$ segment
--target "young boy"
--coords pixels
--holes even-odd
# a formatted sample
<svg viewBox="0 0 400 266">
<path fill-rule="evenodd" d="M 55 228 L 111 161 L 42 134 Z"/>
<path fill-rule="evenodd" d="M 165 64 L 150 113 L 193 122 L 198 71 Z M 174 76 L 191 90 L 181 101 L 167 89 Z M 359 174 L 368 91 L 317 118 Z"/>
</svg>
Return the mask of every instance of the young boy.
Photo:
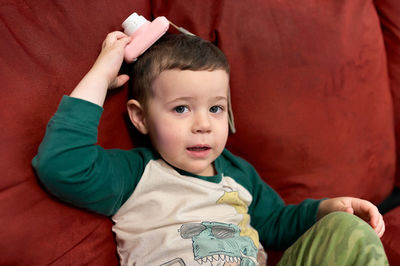
<svg viewBox="0 0 400 266">
<path fill-rule="evenodd" d="M 323 265 L 323 261 L 340 265 L 386 265 L 387 261 L 379 238 L 384 234 L 384 222 L 376 207 L 368 201 L 346 197 L 322 200 L 306 200 L 298 205 L 285 205 L 279 196 L 262 181 L 252 166 L 225 149 L 229 128 L 229 64 L 221 51 L 210 43 L 197 37 L 182 35 L 166 35 L 141 56 L 134 65 L 134 99 L 128 100 L 128 113 L 133 124 L 142 134 L 148 134 L 153 148 L 138 148 L 130 150 L 105 150 L 97 145 L 97 128 L 107 90 L 121 86 L 130 78 L 126 75 L 118 75 L 123 59 L 124 49 L 131 39 L 121 32 L 112 32 L 105 39 L 101 53 L 91 69 L 68 97 L 64 95 L 57 112 L 49 122 L 45 136 L 33 163 L 40 179 L 49 191 L 61 199 L 76 206 L 107 215 L 112 216 L 122 265 L 252 265 L 265 264 L 264 248 L 288 248 L 281 261 L 282 265 L 301 264 Z M 355 217 L 352 213 L 367 221 L 370 225 Z M 297 242 L 293 243 L 307 231 Z"/>
</svg>

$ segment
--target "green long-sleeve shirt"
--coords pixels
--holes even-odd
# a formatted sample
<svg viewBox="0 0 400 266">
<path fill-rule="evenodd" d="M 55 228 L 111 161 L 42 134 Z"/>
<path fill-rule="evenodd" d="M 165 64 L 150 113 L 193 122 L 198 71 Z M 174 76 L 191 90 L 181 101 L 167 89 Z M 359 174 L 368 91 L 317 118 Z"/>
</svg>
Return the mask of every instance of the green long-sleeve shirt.
<svg viewBox="0 0 400 266">
<path fill-rule="evenodd" d="M 230 258 L 238 258 L 250 260 L 255 257 L 250 247 L 256 250 L 260 247 L 259 242 L 269 248 L 284 248 L 292 243 L 315 222 L 319 201 L 307 200 L 298 205 L 285 205 L 279 195 L 260 178 L 256 171 L 249 163 L 225 150 L 215 161 L 216 176 L 210 177 L 197 176 L 172 167 L 163 161 L 157 153 L 148 148 L 137 148 L 129 150 L 112 149 L 106 150 L 96 144 L 98 125 L 102 112 L 102 108 L 89 102 L 65 96 L 62 100 L 57 112 L 48 123 L 46 134 L 32 163 L 41 181 L 50 192 L 62 200 L 76 206 L 113 217 L 118 244 L 118 249 L 123 264 L 135 262 L 139 265 L 149 263 L 162 263 L 179 258 L 187 262 L 188 256 L 197 261 L 218 254 L 224 254 Z M 232 250 L 231 240 L 237 246 L 234 251 L 209 251 L 214 239 L 218 239 L 218 247 L 225 246 Z M 182 247 L 178 242 L 186 243 Z"/>
</svg>

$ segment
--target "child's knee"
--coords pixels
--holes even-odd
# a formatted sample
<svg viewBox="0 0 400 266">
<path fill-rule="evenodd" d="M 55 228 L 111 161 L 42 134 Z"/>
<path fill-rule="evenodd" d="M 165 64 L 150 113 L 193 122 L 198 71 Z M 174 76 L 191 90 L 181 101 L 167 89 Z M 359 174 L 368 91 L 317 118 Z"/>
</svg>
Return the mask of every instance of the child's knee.
<svg viewBox="0 0 400 266">
<path fill-rule="evenodd" d="M 328 215 L 327 215 L 320 220 L 318 226 L 319 230 L 323 231 L 325 236 L 329 236 L 334 238 L 346 246 L 361 245 L 362 246 L 371 244 L 381 246 L 380 240 L 376 233 L 370 225 L 366 222 L 360 218 L 354 215 L 344 212 L 334 212 Z"/>
<path fill-rule="evenodd" d="M 379 238 L 370 225 L 356 216 L 345 212 L 334 212 L 322 218 L 312 227 L 292 246 L 286 251 L 280 265 L 364 265 L 387 265 L 387 259 L 382 245 Z"/>
<path fill-rule="evenodd" d="M 323 252 L 326 256 L 331 257 L 330 261 L 341 261 L 346 263 L 336 265 L 387 265 L 387 260 L 381 241 L 375 232 L 369 224 L 355 215 L 343 212 L 334 212 L 322 218 L 317 224 L 313 235 L 313 239 Z M 334 252 L 326 252 L 329 250 Z"/>
<path fill-rule="evenodd" d="M 355 229 L 357 228 L 375 233 L 371 226 L 363 220 L 356 216 L 352 214 L 347 213 L 338 211 L 339 212 L 333 212 L 323 217 L 319 222 L 323 226 L 333 230 L 342 229 L 340 228 L 347 229 L 351 228 Z"/>
</svg>

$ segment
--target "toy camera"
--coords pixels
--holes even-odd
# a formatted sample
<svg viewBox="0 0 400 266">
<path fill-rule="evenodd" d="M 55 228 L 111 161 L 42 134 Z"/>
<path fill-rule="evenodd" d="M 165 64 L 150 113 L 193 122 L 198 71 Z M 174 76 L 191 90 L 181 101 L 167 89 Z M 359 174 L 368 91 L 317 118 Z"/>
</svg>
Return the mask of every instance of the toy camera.
<svg viewBox="0 0 400 266">
<path fill-rule="evenodd" d="M 125 51 L 124 57 L 126 62 L 130 63 L 134 61 L 162 36 L 168 29 L 170 24 L 168 20 L 163 16 L 158 17 L 151 22 L 139 15 L 135 12 L 128 17 L 122 24 L 125 34 L 132 36 L 132 41 L 126 46 Z"/>
</svg>

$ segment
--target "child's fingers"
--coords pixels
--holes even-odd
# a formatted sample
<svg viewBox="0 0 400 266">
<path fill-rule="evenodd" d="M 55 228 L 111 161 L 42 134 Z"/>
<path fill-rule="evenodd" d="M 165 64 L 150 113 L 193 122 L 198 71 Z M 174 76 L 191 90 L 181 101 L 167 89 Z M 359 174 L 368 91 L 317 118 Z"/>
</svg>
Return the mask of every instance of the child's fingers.
<svg viewBox="0 0 400 266">
<path fill-rule="evenodd" d="M 370 202 L 365 200 L 360 200 L 355 203 L 357 211 L 356 212 L 357 216 L 358 216 L 364 220 L 371 223 L 371 226 L 374 222 L 376 226 L 376 224 L 378 215 L 380 215 L 380 214 L 376 206 Z"/>
<path fill-rule="evenodd" d="M 373 206 L 368 209 L 369 217 L 369 222 L 371 226 L 380 238 L 381 237 L 382 237 L 384 233 L 385 229 L 385 225 L 384 222 L 383 217 L 379 212 L 379 210 L 375 207 L 377 206 L 370 204 Z"/>
<path fill-rule="evenodd" d="M 120 87 L 126 83 L 129 79 L 129 76 L 125 74 L 123 74 L 118 76 L 111 82 L 111 83 L 109 87 L 109 89 L 112 89 Z"/>
<path fill-rule="evenodd" d="M 346 207 L 344 211 L 350 214 L 354 214 L 354 209 L 351 207 Z"/>
<path fill-rule="evenodd" d="M 370 202 L 365 200 L 360 200 L 362 201 L 358 201 L 356 205 L 359 205 L 355 208 L 357 208 L 356 214 L 361 218 L 369 223 L 379 237 L 382 237 L 385 231 L 385 224 L 383 218 L 378 209 L 375 205 Z"/>
<path fill-rule="evenodd" d="M 382 237 L 384 233 L 385 229 L 384 223 L 382 222 L 380 223 L 379 223 L 377 227 L 374 228 L 374 230 L 379 237 Z"/>
<path fill-rule="evenodd" d="M 371 226 L 372 226 L 379 237 L 382 237 L 385 231 L 385 225 L 382 215 L 379 215 L 379 217 L 377 217 L 376 225 L 375 226 L 371 224 Z"/>
<path fill-rule="evenodd" d="M 379 212 L 379 211 L 375 205 L 371 204 L 368 209 L 369 220 L 372 226 L 375 227 L 377 226 L 382 216 Z"/>
<path fill-rule="evenodd" d="M 117 40 L 116 43 L 121 46 L 125 47 L 131 40 L 131 37 L 129 36 L 125 36 L 122 38 Z"/>
<path fill-rule="evenodd" d="M 382 219 L 382 226 L 379 233 L 378 234 L 379 237 L 381 238 L 383 235 L 385 231 L 385 223 L 383 219 L 383 216 Z"/>
<path fill-rule="evenodd" d="M 122 32 L 118 31 L 113 31 L 115 32 L 108 33 L 104 41 L 102 46 L 103 48 L 108 47 L 114 44 L 116 41 L 124 38 L 127 37 L 129 38 L 128 40 L 130 40 L 130 39 L 128 36 Z"/>
</svg>

